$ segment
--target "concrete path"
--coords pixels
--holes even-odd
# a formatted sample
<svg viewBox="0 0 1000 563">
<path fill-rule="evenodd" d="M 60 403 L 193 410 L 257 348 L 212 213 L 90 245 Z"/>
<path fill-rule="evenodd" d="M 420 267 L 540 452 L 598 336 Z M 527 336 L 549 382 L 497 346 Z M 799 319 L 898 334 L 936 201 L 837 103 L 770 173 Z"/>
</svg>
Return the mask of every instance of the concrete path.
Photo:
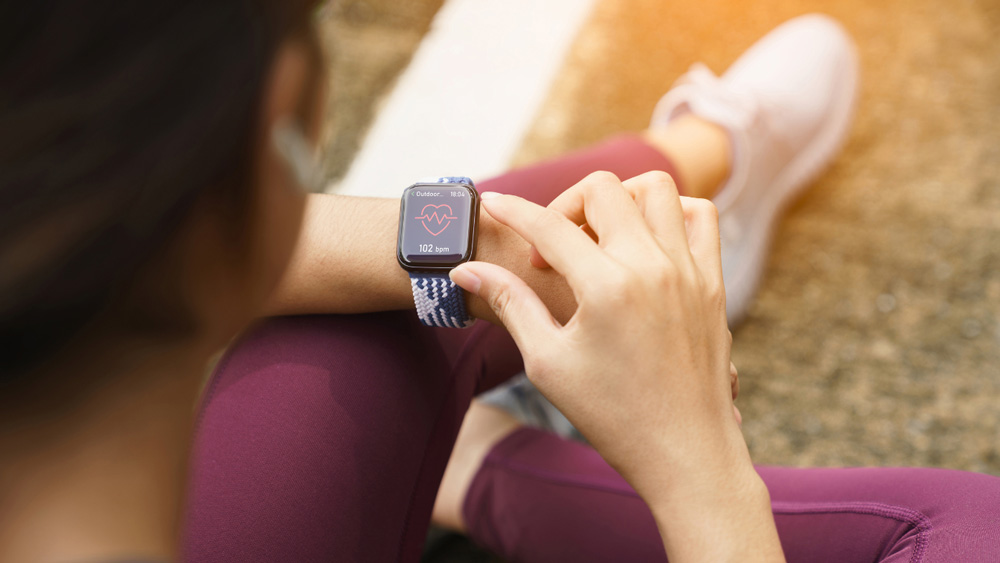
<svg viewBox="0 0 1000 563">
<path fill-rule="evenodd" d="M 457 174 L 484 180 L 505 172 L 560 70 L 565 54 L 596 0 L 507 0 L 498 3 L 479 0 L 447 0 L 434 18 L 432 26 L 378 112 L 344 178 L 333 189 L 340 194 L 395 197 L 415 179 Z"/>
</svg>

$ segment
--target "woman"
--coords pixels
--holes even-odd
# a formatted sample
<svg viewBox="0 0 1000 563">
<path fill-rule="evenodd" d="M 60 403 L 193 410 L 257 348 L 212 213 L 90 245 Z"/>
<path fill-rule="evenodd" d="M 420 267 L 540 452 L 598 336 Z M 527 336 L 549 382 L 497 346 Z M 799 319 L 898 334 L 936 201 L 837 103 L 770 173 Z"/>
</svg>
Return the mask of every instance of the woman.
<svg viewBox="0 0 1000 563">
<path fill-rule="evenodd" d="M 208 561 L 415 560 L 459 426 L 472 395 L 522 370 L 571 418 L 600 452 L 521 428 L 500 416 L 467 426 L 438 496 L 435 516 L 516 559 L 571 560 L 609 555 L 714 561 L 734 560 L 834 559 L 874 553 L 883 560 L 990 560 L 1000 485 L 988 476 L 929 470 L 754 470 L 739 431 L 715 210 L 704 199 L 680 199 L 672 175 L 688 195 L 751 193 L 796 162 L 803 149 L 786 150 L 773 167 L 754 154 L 776 155 L 787 130 L 756 138 L 748 135 L 763 113 L 730 120 L 709 108 L 725 102 L 739 72 L 670 102 L 645 140 L 631 137 L 482 185 L 532 199 L 484 194 L 478 260 L 452 271 L 475 317 L 501 322 L 510 332 L 482 322 L 467 331 L 425 329 L 415 320 L 407 280 L 392 256 L 398 202 L 306 195 L 295 184 L 310 180 L 301 146 L 317 135 L 323 79 L 307 2 L 231 1 L 88 5 L 56 1 L 26 4 L 1 17 L 3 97 L 0 133 L 0 324 L 4 339 L 0 559 L 14 561 L 166 561 L 176 559 L 195 403 L 206 359 L 258 316 L 340 312 L 336 315 L 274 318 L 247 329 L 218 365 L 198 415 L 184 538 L 184 557 Z M 784 123 L 809 140 L 826 107 L 819 108 Z M 839 32 L 815 20 L 804 33 L 834 42 Z M 542 503 L 496 494 L 513 484 Z M 576 226 L 586 222 L 597 241 Z"/>
</svg>

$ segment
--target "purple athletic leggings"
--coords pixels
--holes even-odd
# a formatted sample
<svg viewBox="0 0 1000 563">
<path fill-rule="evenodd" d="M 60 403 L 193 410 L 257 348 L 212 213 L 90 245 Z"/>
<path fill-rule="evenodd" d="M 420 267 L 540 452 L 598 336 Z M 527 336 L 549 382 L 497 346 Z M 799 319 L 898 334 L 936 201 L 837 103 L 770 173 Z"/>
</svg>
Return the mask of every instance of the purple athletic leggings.
<svg viewBox="0 0 1000 563">
<path fill-rule="evenodd" d="M 412 310 L 358 315 L 286 317 L 266 320 L 247 332 L 222 359 L 204 396 L 196 433 L 184 545 L 185 559 L 195 562 L 417 561 L 419 557 L 439 482 L 470 399 L 523 370 L 520 354 L 504 329 L 482 322 L 467 330 L 423 328 Z M 757 467 L 769 489 L 782 544 L 789 562 L 1000 562 L 1000 479 L 980 474 L 934 469 L 807 469 Z M 658 533 L 648 509 L 626 483 L 591 448 L 536 429 L 523 428 L 494 446 L 474 479 L 463 508 L 471 538 L 512 562 L 665 561 Z M 635 137 L 622 137 L 585 151 L 482 183 L 482 189 L 517 194 L 544 205 L 593 170 L 610 170 L 624 179 L 651 170 L 674 171 L 670 161 Z"/>
</svg>

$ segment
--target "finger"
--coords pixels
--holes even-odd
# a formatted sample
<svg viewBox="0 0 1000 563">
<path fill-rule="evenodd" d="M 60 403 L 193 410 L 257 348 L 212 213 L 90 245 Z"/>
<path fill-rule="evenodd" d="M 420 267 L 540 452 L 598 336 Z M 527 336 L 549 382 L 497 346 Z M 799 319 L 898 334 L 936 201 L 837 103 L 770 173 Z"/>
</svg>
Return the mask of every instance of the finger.
<svg viewBox="0 0 1000 563">
<path fill-rule="evenodd" d="M 546 268 L 551 267 L 541 256 L 537 249 L 532 245 L 529 252 L 529 261 L 534 267 L 541 268 Z"/>
<path fill-rule="evenodd" d="M 735 402 L 739 394 L 739 378 L 737 369 L 734 363 L 731 362 L 730 367 L 731 388 L 732 394 L 732 398 Z"/>
<path fill-rule="evenodd" d="M 550 267 L 548 263 L 541 256 L 537 249 L 531 245 L 529 253 L 529 262 L 535 267 L 544 269 Z M 597 235 L 587 224 L 581 225 L 581 230 L 587 234 L 592 240 L 597 241 Z"/>
<path fill-rule="evenodd" d="M 467 291 L 478 296 L 487 303 L 510 333 L 523 354 L 533 343 L 550 341 L 559 325 L 533 290 L 518 276 L 499 266 L 483 262 L 467 262 L 451 270 L 450 277 L 455 283 Z"/>
<path fill-rule="evenodd" d="M 606 221 L 602 223 L 628 235 L 616 239 L 601 222 L 605 219 L 604 211 L 614 213 L 615 207 L 604 196 L 614 196 L 621 199 L 621 193 L 608 187 L 613 185 L 616 178 L 608 173 L 596 173 L 556 198 L 548 207 L 565 215 L 573 222 L 586 227 L 590 225 L 600 234 L 604 231 L 601 245 L 617 256 L 625 256 L 645 260 L 650 250 L 648 246 L 637 242 L 645 239 L 657 243 L 658 247 L 675 257 L 686 261 L 688 254 L 684 217 L 675 183 L 670 175 L 664 172 L 652 171 L 622 182 L 621 186 L 635 204 L 635 211 L 629 205 L 627 213 L 617 212 L 613 218 L 618 221 Z M 533 251 L 530 262 L 537 267 L 546 267 L 545 262 Z M 652 238 L 646 239 L 646 233 L 653 234 Z"/>
<path fill-rule="evenodd" d="M 671 176 L 665 172 L 657 171 L 652 171 L 625 181 L 623 185 L 634 198 L 638 207 L 651 231 L 661 240 L 683 240 L 686 235 L 684 228 L 684 216 L 675 182 Z"/>
<path fill-rule="evenodd" d="M 706 281 L 722 286 L 722 272 L 718 212 L 714 204 L 705 199 L 681 197 L 680 202 L 683 210 L 689 248 L 691 255 Z"/>
<path fill-rule="evenodd" d="M 559 213 L 511 195 L 487 195 L 482 198 L 482 207 L 499 222 L 509 227 L 537 249 L 541 257 L 557 271 L 564 276 L 575 291 L 579 290 L 591 280 L 596 279 L 611 266 L 611 260 L 589 236 Z"/>
<path fill-rule="evenodd" d="M 588 225 L 597 236 L 602 246 L 607 247 L 618 241 L 625 241 L 624 248 L 635 248 L 637 242 L 644 239 L 652 242 L 651 232 L 632 196 L 614 174 L 607 172 L 595 172 L 561 194 L 549 204 L 548 208 L 561 214 L 577 225 Z"/>
</svg>

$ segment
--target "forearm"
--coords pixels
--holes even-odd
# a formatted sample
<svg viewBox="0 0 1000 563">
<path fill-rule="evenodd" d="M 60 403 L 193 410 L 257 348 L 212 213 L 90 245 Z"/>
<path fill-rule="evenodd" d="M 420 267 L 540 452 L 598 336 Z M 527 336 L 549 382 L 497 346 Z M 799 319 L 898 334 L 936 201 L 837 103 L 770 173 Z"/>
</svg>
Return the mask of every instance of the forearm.
<svg viewBox="0 0 1000 563">
<path fill-rule="evenodd" d="M 298 245 L 279 287 L 273 293 L 265 315 L 343 313 L 356 313 L 414 308 L 408 275 L 398 264 L 395 253 L 399 211 L 399 200 L 329 195 L 310 196 Z M 535 290 L 557 318 L 566 320 L 576 308 L 572 294 L 562 277 L 550 269 L 538 269 L 529 265 L 529 244 L 508 228 L 481 213 L 476 259 L 501 265 L 521 277 Z M 472 316 L 495 322 L 496 317 L 486 303 L 472 295 L 467 302 Z"/>
<path fill-rule="evenodd" d="M 398 218 L 398 206 L 392 200 L 328 195 L 309 196 L 297 246 L 280 284 L 272 295 L 265 313 L 269 315 L 335 313 L 354 313 L 405 308 L 407 295 L 400 290 L 408 287 L 407 275 L 394 262 L 395 231 L 391 226 Z"/>
</svg>

